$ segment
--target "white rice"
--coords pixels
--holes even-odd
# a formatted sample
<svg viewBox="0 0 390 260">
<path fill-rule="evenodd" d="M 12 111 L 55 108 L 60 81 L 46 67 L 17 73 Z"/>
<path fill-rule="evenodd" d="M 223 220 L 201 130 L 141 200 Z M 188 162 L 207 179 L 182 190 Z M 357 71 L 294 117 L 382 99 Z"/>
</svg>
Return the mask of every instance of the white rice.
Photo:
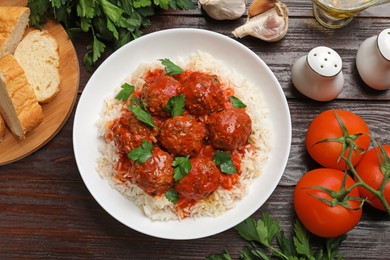
<svg viewBox="0 0 390 260">
<path fill-rule="evenodd" d="M 222 63 L 206 53 L 198 51 L 186 57 L 179 57 L 172 61 L 185 70 L 206 72 L 218 75 L 224 85 L 234 89 L 234 95 L 241 100 L 247 105 L 246 111 L 251 118 L 252 122 L 252 132 L 250 138 L 253 142 L 252 149 L 246 149 L 245 154 L 241 162 L 241 173 L 239 182 L 235 184 L 231 190 L 226 190 L 221 187 L 207 198 L 198 202 L 185 213 L 192 217 L 212 216 L 215 217 L 222 214 L 235 206 L 235 202 L 243 198 L 247 192 L 252 179 L 261 175 L 263 167 L 267 159 L 271 149 L 269 141 L 271 137 L 269 112 L 261 92 L 261 86 L 257 86 L 249 82 L 234 70 L 228 68 Z M 99 137 L 103 139 L 100 149 L 101 156 L 98 160 L 97 167 L 99 174 L 110 182 L 111 186 L 116 189 L 142 209 L 146 216 L 153 220 L 163 221 L 164 220 L 176 220 L 182 217 L 181 213 L 177 214 L 174 205 L 163 196 L 157 198 L 150 196 L 137 186 L 128 182 L 124 184 L 114 178 L 116 173 L 114 169 L 118 159 L 118 155 L 116 147 L 113 142 L 107 142 L 104 137 L 107 130 L 107 124 L 119 115 L 122 103 L 114 99 L 116 92 L 105 99 L 101 113 L 101 118 L 97 125 L 99 132 Z M 144 85 L 143 77 L 147 71 L 153 68 L 163 68 L 160 62 L 156 61 L 148 64 L 141 64 L 133 73 L 127 82 L 139 89 Z"/>
</svg>

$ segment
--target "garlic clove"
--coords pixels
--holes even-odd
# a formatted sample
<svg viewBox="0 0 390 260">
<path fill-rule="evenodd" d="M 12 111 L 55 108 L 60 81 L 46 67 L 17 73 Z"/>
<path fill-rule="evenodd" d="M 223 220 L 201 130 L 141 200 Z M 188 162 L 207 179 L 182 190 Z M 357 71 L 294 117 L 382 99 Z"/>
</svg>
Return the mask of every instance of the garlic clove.
<svg viewBox="0 0 390 260">
<path fill-rule="evenodd" d="M 237 28 L 232 32 L 235 37 L 241 38 L 249 35 L 261 39 L 265 41 L 272 42 L 277 41 L 281 39 L 286 35 L 288 28 L 288 9 L 286 5 L 277 1 L 274 7 L 264 12 L 253 17 L 249 18 L 245 24 Z"/>
<path fill-rule="evenodd" d="M 277 0 L 254 0 L 251 4 L 248 9 L 248 17 L 253 17 L 259 14 L 263 13 L 268 10 L 274 7 Z"/>
<path fill-rule="evenodd" d="M 212 18 L 218 20 L 232 20 L 240 18 L 245 12 L 246 8 L 246 0 L 199 0 L 199 3 L 205 12 Z"/>
</svg>

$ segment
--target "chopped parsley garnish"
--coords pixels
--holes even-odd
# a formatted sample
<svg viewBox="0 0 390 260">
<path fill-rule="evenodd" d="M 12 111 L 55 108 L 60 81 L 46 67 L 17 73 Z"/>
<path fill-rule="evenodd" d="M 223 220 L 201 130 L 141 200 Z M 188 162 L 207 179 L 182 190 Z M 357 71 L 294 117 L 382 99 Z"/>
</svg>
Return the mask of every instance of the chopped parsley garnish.
<svg viewBox="0 0 390 260">
<path fill-rule="evenodd" d="M 184 94 L 180 94 L 177 96 L 171 97 L 168 102 L 165 108 L 169 111 L 172 117 L 179 116 L 183 114 L 185 110 L 185 96 Z"/>
<path fill-rule="evenodd" d="M 121 89 L 117 95 L 116 94 L 115 99 L 120 100 L 126 102 L 130 96 L 134 91 L 134 86 L 131 85 L 127 83 L 124 83 L 121 87 Z"/>
<path fill-rule="evenodd" d="M 165 194 L 166 198 L 171 202 L 174 204 L 176 204 L 178 201 L 178 194 L 176 190 L 172 188 L 173 189 L 168 190 Z"/>
<path fill-rule="evenodd" d="M 141 106 L 133 105 L 128 107 L 128 110 L 133 112 L 137 119 L 142 122 L 154 128 L 157 128 L 153 119 L 151 115 L 140 107 Z"/>
<path fill-rule="evenodd" d="M 145 139 L 143 139 L 142 142 L 143 143 L 134 149 L 128 154 L 128 158 L 132 159 L 133 160 L 137 163 L 139 164 L 143 164 L 153 155 L 152 153 L 152 149 L 153 145 L 152 142 L 149 142 Z"/>
<path fill-rule="evenodd" d="M 174 161 L 173 161 L 172 165 L 174 168 L 174 179 L 176 182 L 178 181 L 190 172 L 192 165 L 189 159 L 189 155 L 185 157 L 175 157 Z"/>
<path fill-rule="evenodd" d="M 246 108 L 246 106 L 241 100 L 234 96 L 231 96 L 230 99 L 231 104 L 232 102 L 233 107 L 238 108 Z"/>
<path fill-rule="evenodd" d="M 212 159 L 213 163 L 214 161 L 217 166 L 221 166 L 220 167 L 221 172 L 228 174 L 232 174 L 237 173 L 237 169 L 236 168 L 233 164 L 233 162 L 229 153 L 220 151 L 221 150 L 217 150 L 214 155 Z"/>
<path fill-rule="evenodd" d="M 165 67 L 166 74 L 170 76 L 175 75 L 181 74 L 183 71 L 184 70 L 175 64 L 170 60 L 166 58 L 164 59 L 160 59 L 161 62 Z"/>
</svg>

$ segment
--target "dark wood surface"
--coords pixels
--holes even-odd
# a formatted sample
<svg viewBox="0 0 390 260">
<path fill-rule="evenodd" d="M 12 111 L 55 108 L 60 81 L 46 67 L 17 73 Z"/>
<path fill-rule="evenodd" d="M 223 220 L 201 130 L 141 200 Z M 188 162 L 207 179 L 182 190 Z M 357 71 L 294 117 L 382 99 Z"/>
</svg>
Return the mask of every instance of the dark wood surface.
<svg viewBox="0 0 390 260">
<path fill-rule="evenodd" d="M 238 259 L 239 250 L 247 243 L 242 240 L 234 229 L 206 238 L 187 241 L 175 241 L 159 239 L 141 234 L 119 223 L 101 208 L 89 193 L 80 176 L 74 157 L 72 143 L 73 113 L 57 136 L 37 152 L 19 161 L 0 167 L 0 259 L 187 259 L 203 259 L 209 254 L 222 252 L 226 248 L 234 259 Z M 346 27 L 336 30 L 327 29 L 319 25 L 312 16 L 311 1 L 286 0 L 289 10 L 289 31 L 283 40 L 273 43 L 268 43 L 249 37 L 237 40 L 251 49 L 265 61 L 274 73 L 281 84 L 288 101 L 292 120 L 292 148 L 285 175 L 302 174 L 311 169 L 318 167 L 309 157 L 304 148 L 304 137 L 310 121 L 320 112 L 330 108 L 340 108 L 353 111 L 365 119 L 375 137 L 385 143 L 390 143 L 390 91 L 375 91 L 366 86 L 359 77 L 355 64 L 355 57 L 360 43 L 369 37 L 377 34 L 382 30 L 390 27 L 390 4 L 365 10 Z M 345 76 L 345 87 L 339 97 L 334 101 L 323 103 L 311 101 L 298 93 L 291 82 L 291 67 L 296 59 L 304 55 L 311 49 L 321 44 L 335 49 L 343 59 L 343 72 Z M 390 222 L 387 214 L 365 207 L 363 216 L 358 226 L 349 233 L 341 248 L 342 255 L 348 259 L 389 259 Z M 163 29 L 184 27 L 205 29 L 221 33 L 232 37 L 231 31 L 245 21 L 245 17 L 235 21 L 215 21 L 208 18 L 200 9 L 188 11 L 168 11 L 159 13 L 152 18 L 152 26 L 143 30 L 145 34 Z M 261 212 L 268 211 L 280 224 L 288 236 L 292 233 L 292 224 L 296 218 L 293 208 L 293 186 L 279 185 L 268 200 L 253 216 L 257 218 Z M 72 39 L 80 60 L 86 51 L 88 38 L 81 37 Z M 79 97 L 91 74 L 85 71 L 80 61 L 81 73 L 79 92 Z M 287 177 L 281 184 L 292 184 Z"/>
</svg>

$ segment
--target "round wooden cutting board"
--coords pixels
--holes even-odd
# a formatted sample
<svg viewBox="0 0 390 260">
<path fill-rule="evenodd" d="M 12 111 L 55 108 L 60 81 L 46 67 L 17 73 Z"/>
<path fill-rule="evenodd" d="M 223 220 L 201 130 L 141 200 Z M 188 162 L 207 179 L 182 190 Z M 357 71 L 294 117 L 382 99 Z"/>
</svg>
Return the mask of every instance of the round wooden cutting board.
<svg viewBox="0 0 390 260">
<path fill-rule="evenodd" d="M 7 130 L 3 140 L 0 144 L 0 165 L 2 165 L 14 162 L 32 153 L 40 148 L 53 138 L 60 130 L 67 120 L 75 104 L 79 86 L 79 65 L 76 52 L 72 43 L 63 27 L 59 24 L 53 21 L 48 21 L 44 27 L 57 41 L 59 46 L 60 68 L 61 83 L 59 92 L 53 100 L 46 104 L 42 105 L 44 116 L 44 120 L 39 126 L 26 136 L 25 140 L 20 140 L 8 130 Z M 26 1 L 14 0 L 16 1 L 2 1 L 1 5 L 25 5 Z M 27 31 L 34 29 L 28 27 Z"/>
</svg>

